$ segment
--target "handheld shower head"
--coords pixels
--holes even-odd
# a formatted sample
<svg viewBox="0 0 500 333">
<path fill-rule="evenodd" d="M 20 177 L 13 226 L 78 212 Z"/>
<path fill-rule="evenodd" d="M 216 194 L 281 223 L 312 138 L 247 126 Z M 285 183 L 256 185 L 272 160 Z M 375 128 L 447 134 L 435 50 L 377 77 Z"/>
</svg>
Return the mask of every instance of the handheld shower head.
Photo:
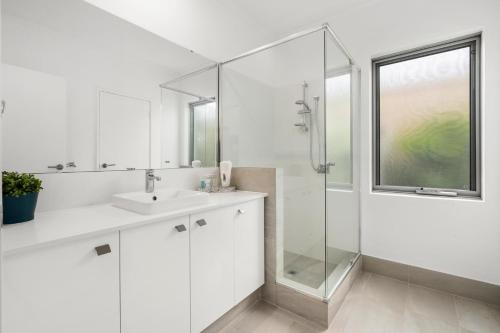
<svg viewBox="0 0 500 333">
<path fill-rule="evenodd" d="M 297 105 L 299 105 L 303 106 L 304 109 L 301 111 L 298 112 L 305 113 L 310 113 L 311 111 L 311 110 L 307 103 L 303 100 L 298 100 L 294 103 Z"/>
</svg>

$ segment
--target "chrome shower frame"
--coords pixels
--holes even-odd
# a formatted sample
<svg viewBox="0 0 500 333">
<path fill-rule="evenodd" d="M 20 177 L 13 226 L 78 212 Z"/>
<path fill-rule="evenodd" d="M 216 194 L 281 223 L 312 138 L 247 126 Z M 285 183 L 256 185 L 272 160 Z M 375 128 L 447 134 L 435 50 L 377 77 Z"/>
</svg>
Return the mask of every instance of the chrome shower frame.
<svg viewBox="0 0 500 333">
<path fill-rule="evenodd" d="M 359 68 L 351 55 L 328 23 L 325 23 L 319 26 L 289 35 L 285 37 L 243 53 L 231 58 L 205 67 L 160 84 L 161 88 L 187 94 L 201 99 L 209 99 L 213 101 L 213 97 L 208 97 L 196 95 L 176 88 L 170 87 L 172 84 L 217 68 L 217 95 L 215 99 L 217 104 L 218 118 L 218 134 L 219 142 L 218 153 L 219 155 L 218 162 L 220 162 L 221 146 L 223 139 L 223 133 L 222 128 L 223 120 L 223 116 L 220 110 L 220 102 L 221 93 L 220 89 L 221 71 L 221 67 L 226 64 L 242 59 L 306 36 L 322 31 L 324 32 L 325 36 L 330 36 L 329 40 L 333 42 L 348 60 L 349 64 L 348 66 L 353 72 Z M 320 299 L 327 303 L 331 297 L 347 277 L 357 261 L 361 258 L 361 249 L 351 261 L 350 265 L 345 271 L 330 291 L 326 290 L 322 298 L 301 290 L 300 292 L 306 294 L 311 297 Z M 356 107 L 359 107 L 358 102 L 355 98 L 359 98 L 359 90 L 356 95 L 351 94 L 351 108 L 356 101 Z M 359 223 L 358 228 L 358 244 L 361 244 L 361 230 Z M 327 77 L 326 68 L 326 56 L 325 58 L 325 66 L 324 81 Z M 330 165 L 323 164 L 324 171 L 326 172 Z M 359 210 L 360 205 L 358 205 L 358 216 L 362 216 Z M 325 191 L 325 204 L 326 202 L 326 189 Z M 325 229 L 325 238 L 327 237 L 327 233 Z M 326 101 L 324 100 L 325 105 L 326 107 Z"/>
</svg>

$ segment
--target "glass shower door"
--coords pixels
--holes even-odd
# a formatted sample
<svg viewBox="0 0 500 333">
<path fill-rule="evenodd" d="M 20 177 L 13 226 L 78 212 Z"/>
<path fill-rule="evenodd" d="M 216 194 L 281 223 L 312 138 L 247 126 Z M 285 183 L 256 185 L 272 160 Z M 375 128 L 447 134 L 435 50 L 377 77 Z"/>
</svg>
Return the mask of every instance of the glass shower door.
<svg viewBox="0 0 500 333">
<path fill-rule="evenodd" d="M 351 60 L 329 30 L 324 28 L 282 41 L 222 64 L 220 68 L 220 97 L 222 158 L 232 161 L 234 166 L 276 168 L 281 176 L 277 190 L 276 237 L 265 241 L 276 242 L 276 262 L 275 279 L 277 283 L 323 299 L 327 299 L 349 270 L 359 252 L 359 173 L 356 167 L 359 163 L 357 144 L 358 137 L 356 105 L 357 99 L 358 72 L 351 66 Z"/>
<path fill-rule="evenodd" d="M 232 160 L 234 166 L 277 168 L 282 176 L 282 187 L 278 194 L 282 203 L 281 209 L 277 212 L 276 241 L 276 282 L 321 298 L 325 296 L 325 195 L 324 104 L 324 36 L 321 30 L 222 65 L 220 73 L 220 103 L 222 119 L 222 158 Z"/>
<path fill-rule="evenodd" d="M 326 297 L 330 296 L 353 264 L 359 252 L 359 171 L 356 167 L 359 163 L 357 145 L 358 147 L 357 104 L 357 99 L 359 80 L 359 71 L 352 65 L 347 57 L 339 51 L 338 45 L 326 33 L 325 38 L 325 103 L 326 159 L 331 165 L 326 176 L 326 243 L 325 252 L 326 264 L 328 272 L 325 277 L 326 287 Z"/>
</svg>

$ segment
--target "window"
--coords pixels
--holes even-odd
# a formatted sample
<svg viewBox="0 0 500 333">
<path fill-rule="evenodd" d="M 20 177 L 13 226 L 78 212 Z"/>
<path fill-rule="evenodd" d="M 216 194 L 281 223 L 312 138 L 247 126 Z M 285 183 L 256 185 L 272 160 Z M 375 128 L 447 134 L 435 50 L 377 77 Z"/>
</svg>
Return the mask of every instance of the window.
<svg viewBox="0 0 500 333">
<path fill-rule="evenodd" d="M 326 96 L 326 149 L 327 161 L 335 162 L 335 172 L 327 173 L 327 180 L 329 188 L 344 189 L 352 189 L 352 154 L 351 121 L 351 67 L 343 70 L 339 70 L 328 74 L 325 82 Z"/>
<path fill-rule="evenodd" d="M 425 194 L 480 196 L 479 81 L 480 35 L 373 60 L 374 138 L 374 189 Z"/>
</svg>

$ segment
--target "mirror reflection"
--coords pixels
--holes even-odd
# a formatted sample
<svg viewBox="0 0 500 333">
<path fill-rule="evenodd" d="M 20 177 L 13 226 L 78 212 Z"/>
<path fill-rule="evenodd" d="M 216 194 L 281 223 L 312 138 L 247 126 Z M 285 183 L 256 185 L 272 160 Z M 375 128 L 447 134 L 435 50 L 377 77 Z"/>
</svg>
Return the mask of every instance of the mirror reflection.
<svg viewBox="0 0 500 333">
<path fill-rule="evenodd" d="M 173 82 L 172 88 L 182 88 L 180 93 L 159 85 L 214 63 L 207 59 L 80 0 L 3 0 L 1 17 L 2 41 L 2 86 L 6 107 L 2 145 L 4 170 L 35 173 L 167 168 L 216 165 L 218 140 L 217 127 L 217 68 Z"/>
<path fill-rule="evenodd" d="M 162 121 L 164 137 L 161 141 L 164 145 L 162 149 L 163 153 L 162 166 L 169 167 L 212 167 L 217 166 L 218 154 L 218 116 L 216 100 L 217 90 L 218 71 L 216 66 L 209 66 L 189 76 L 162 84 L 162 110 L 164 117 Z M 174 141 L 178 144 L 173 145 Z"/>
</svg>

